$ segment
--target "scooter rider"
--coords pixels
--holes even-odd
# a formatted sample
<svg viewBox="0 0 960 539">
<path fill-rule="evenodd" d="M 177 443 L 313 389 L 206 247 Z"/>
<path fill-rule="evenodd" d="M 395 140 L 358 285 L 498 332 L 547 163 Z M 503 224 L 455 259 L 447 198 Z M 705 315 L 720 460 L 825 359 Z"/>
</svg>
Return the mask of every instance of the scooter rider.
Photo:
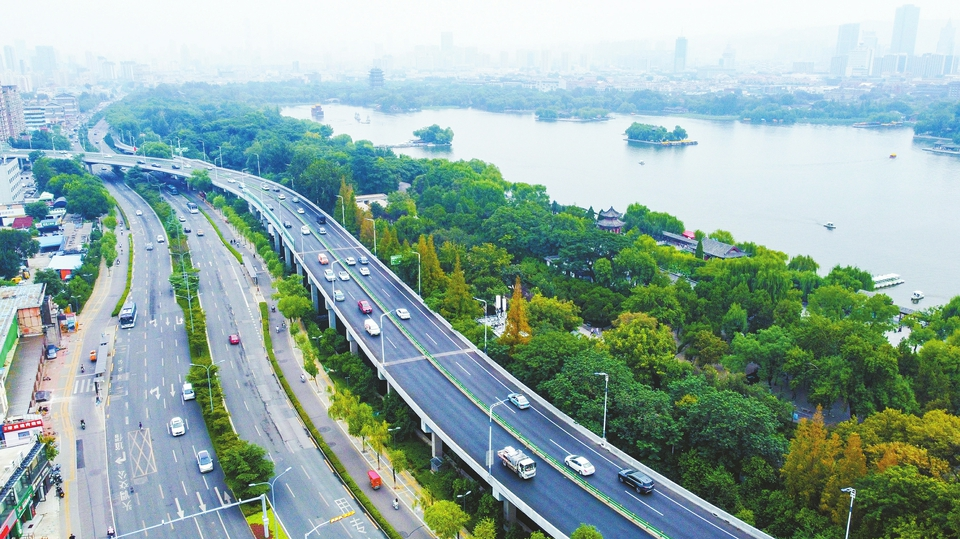
<svg viewBox="0 0 960 539">
<path fill-rule="evenodd" d="M 82 419 L 80 421 L 80 426 L 82 430 L 85 430 L 85 421 L 86 420 Z"/>
</svg>

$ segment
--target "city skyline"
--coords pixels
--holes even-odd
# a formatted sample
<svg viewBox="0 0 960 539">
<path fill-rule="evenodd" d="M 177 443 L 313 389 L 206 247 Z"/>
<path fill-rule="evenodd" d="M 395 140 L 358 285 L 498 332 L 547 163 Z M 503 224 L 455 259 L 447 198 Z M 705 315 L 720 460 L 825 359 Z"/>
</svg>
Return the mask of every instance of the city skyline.
<svg viewBox="0 0 960 539">
<path fill-rule="evenodd" d="M 735 48 L 740 62 L 772 55 L 794 42 L 809 48 L 825 45 L 819 35 L 845 24 L 860 24 L 863 31 L 875 31 L 882 45 L 894 45 L 895 12 L 903 6 L 903 1 L 829 3 L 819 0 L 799 5 L 743 0 L 722 3 L 698 2 L 682 10 L 661 4 L 637 5 L 622 0 L 607 0 L 596 3 L 566 2 L 561 9 L 541 2 L 468 1 L 450 5 L 440 2 L 342 5 L 279 0 L 267 11 L 249 1 L 193 3 L 172 0 L 148 15 L 135 5 L 114 0 L 104 0 L 76 5 L 45 1 L 7 6 L 7 13 L 19 23 L 5 28 L 3 45 L 24 44 L 27 48 L 50 47 L 60 51 L 59 62 L 83 63 L 86 51 L 118 61 L 181 62 L 186 58 L 211 62 L 281 63 L 297 61 L 306 64 L 337 58 L 360 62 L 387 55 L 397 56 L 410 53 L 420 47 L 474 49 L 495 59 L 518 50 L 578 50 L 586 46 L 620 42 L 638 43 L 651 50 L 673 51 L 677 36 L 688 39 L 687 66 L 716 62 L 727 48 Z M 915 31 L 916 53 L 935 52 L 941 29 L 948 20 L 960 21 L 960 3 L 941 0 L 915 3 L 920 10 L 919 31 Z M 32 53 L 49 65 L 49 54 Z M 35 17 L 36 11 L 45 11 L 45 17 Z M 756 43 L 776 44 L 767 48 Z"/>
</svg>

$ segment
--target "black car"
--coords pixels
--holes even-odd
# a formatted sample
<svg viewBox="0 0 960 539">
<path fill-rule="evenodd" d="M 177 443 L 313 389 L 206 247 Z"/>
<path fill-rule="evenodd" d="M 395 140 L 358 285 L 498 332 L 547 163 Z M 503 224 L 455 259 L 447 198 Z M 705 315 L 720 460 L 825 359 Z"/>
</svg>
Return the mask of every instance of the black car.
<svg viewBox="0 0 960 539">
<path fill-rule="evenodd" d="M 172 170 L 173 169 L 178 170 L 182 167 L 178 166 L 180 165 L 175 164 L 171 165 Z"/>
<path fill-rule="evenodd" d="M 157 163 L 153 163 L 152 162 L 151 167 L 156 168 L 161 168 L 161 165 Z"/>
<path fill-rule="evenodd" d="M 618 471 L 618 478 L 619 482 L 624 483 L 635 489 L 640 494 L 651 493 L 654 489 L 655 485 L 652 479 L 642 472 L 629 468 Z"/>
<path fill-rule="evenodd" d="M 147 163 L 143 160 L 137 160 L 136 163 L 139 164 L 145 164 Z"/>
<path fill-rule="evenodd" d="M 283 224 L 284 227 L 290 229 L 288 228 L 292 228 L 292 224 L 288 221 L 284 221 Z"/>
<path fill-rule="evenodd" d="M 318 224 L 326 224 L 326 216 L 322 214 L 318 216 L 317 221 Z"/>
</svg>

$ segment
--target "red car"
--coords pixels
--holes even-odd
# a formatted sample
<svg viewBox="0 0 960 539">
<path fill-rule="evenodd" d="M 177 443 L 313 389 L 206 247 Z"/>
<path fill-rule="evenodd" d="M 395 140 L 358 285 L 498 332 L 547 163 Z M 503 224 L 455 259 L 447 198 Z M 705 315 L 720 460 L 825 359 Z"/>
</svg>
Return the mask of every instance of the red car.
<svg viewBox="0 0 960 539">
<path fill-rule="evenodd" d="M 368 301 L 364 300 L 360 300 L 358 303 L 358 307 L 361 312 L 365 314 L 370 314 L 374 311 Z"/>
<path fill-rule="evenodd" d="M 239 335 L 235 334 L 231 334 L 230 336 L 229 334 L 229 343 L 232 345 L 236 345 L 240 343 L 240 339 Z"/>
</svg>

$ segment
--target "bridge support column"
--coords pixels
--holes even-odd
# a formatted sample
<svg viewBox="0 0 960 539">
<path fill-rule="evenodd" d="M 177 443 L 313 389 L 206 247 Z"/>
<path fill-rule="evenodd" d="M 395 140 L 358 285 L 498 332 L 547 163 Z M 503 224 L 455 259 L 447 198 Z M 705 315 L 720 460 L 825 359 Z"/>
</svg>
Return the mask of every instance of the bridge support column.
<svg viewBox="0 0 960 539">
<path fill-rule="evenodd" d="M 355 337 L 352 333 L 348 328 L 346 332 L 346 338 L 349 344 L 349 350 L 352 355 L 358 355 L 358 348 Z"/>
<path fill-rule="evenodd" d="M 287 265 L 291 265 L 292 266 L 294 264 L 292 250 L 288 248 L 284 248 L 282 252 L 283 256 L 283 259 Z"/>
<path fill-rule="evenodd" d="M 431 443 L 432 457 L 438 458 L 442 458 L 443 454 L 443 442 L 439 437 L 436 432 L 431 432 Z"/>
<path fill-rule="evenodd" d="M 274 241 L 274 249 L 279 253 L 283 254 L 283 245 L 279 233 L 275 230 L 273 235 Z"/>
<path fill-rule="evenodd" d="M 337 325 L 336 318 L 336 314 L 333 310 L 331 304 L 327 304 L 326 308 L 328 317 L 328 327 L 332 329 L 336 329 Z"/>
<path fill-rule="evenodd" d="M 504 498 L 503 501 L 503 514 L 505 523 L 512 523 L 516 521 L 516 508 L 508 499 Z"/>
<path fill-rule="evenodd" d="M 317 287 L 312 285 L 312 282 L 309 287 L 311 298 L 312 304 L 315 310 L 319 311 L 320 306 L 319 299 L 321 297 L 318 292 Z"/>
</svg>

